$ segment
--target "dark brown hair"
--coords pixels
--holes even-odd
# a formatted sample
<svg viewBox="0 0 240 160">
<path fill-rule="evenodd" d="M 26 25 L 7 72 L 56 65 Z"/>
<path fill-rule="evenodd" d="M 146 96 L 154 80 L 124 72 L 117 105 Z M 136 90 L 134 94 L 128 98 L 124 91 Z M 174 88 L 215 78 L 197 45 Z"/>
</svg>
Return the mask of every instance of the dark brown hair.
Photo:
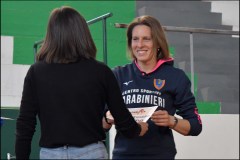
<svg viewBox="0 0 240 160">
<path fill-rule="evenodd" d="M 166 37 L 163 29 L 160 23 L 156 18 L 146 15 L 138 17 L 137 17 L 128 25 L 127 32 L 127 48 L 131 58 L 134 59 L 135 59 L 131 46 L 132 44 L 132 32 L 135 26 L 140 25 L 144 25 L 150 27 L 151 31 L 151 35 L 153 40 L 153 46 L 156 53 L 157 51 L 157 59 L 166 59 L 170 58 L 170 54 Z"/>
<path fill-rule="evenodd" d="M 37 55 L 37 60 L 40 61 L 42 60 L 48 63 L 67 63 L 74 62 L 80 59 L 85 58 L 89 59 L 91 58 L 95 59 L 97 50 L 91 35 L 86 21 L 82 15 L 77 11 L 71 7 L 63 6 L 64 7 L 54 9 L 51 13 L 48 24 L 46 36 L 44 40 L 43 44 L 39 51 Z"/>
</svg>

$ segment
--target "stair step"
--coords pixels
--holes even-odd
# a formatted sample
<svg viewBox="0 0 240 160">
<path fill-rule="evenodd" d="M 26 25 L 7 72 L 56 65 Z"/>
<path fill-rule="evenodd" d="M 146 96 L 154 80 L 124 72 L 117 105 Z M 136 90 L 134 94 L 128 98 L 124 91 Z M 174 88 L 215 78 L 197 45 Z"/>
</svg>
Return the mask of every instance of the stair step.
<svg viewBox="0 0 240 160">
<path fill-rule="evenodd" d="M 216 53 L 216 49 L 212 48 L 198 48 L 194 47 L 194 61 L 197 62 L 206 62 L 213 63 L 216 61 L 218 61 L 220 63 L 229 63 L 237 65 L 239 65 L 239 50 L 235 49 L 230 49 L 222 47 L 222 49 L 219 49 Z M 174 59 L 176 63 L 179 62 L 186 61 L 190 62 L 190 48 L 188 47 L 176 47 L 175 50 Z"/>
<path fill-rule="evenodd" d="M 202 24 L 206 25 L 209 24 L 217 24 L 221 25 L 222 21 L 222 13 L 204 12 L 183 11 L 180 11 L 176 9 L 166 9 L 164 8 L 160 9 L 157 7 L 143 7 L 138 10 L 138 15 L 150 15 L 155 17 L 159 20 L 162 25 L 166 25 L 183 27 L 188 26 L 198 26 Z M 164 16 L 167 15 L 168 13 L 168 16 Z"/>
<path fill-rule="evenodd" d="M 226 102 L 221 102 L 221 113 L 224 114 L 239 114 L 239 100 L 234 103 Z"/>
<path fill-rule="evenodd" d="M 199 74 L 200 73 L 217 74 L 234 75 L 239 75 L 239 64 L 220 63 L 217 62 L 217 61 L 210 63 L 212 62 L 195 62 L 194 60 L 194 72 Z M 191 71 L 190 66 L 190 62 L 183 62 L 181 63 L 185 63 L 185 72 L 189 72 Z"/>
<path fill-rule="evenodd" d="M 226 87 L 230 89 L 234 89 L 239 88 L 239 75 L 223 75 L 211 74 L 201 73 L 197 73 L 198 77 L 198 87 L 201 88 L 210 87 L 208 86 L 217 87 L 222 87 L 222 86 Z"/>
<path fill-rule="evenodd" d="M 189 10 L 193 11 L 206 12 L 208 11 L 209 13 L 211 9 L 211 4 L 210 2 L 194 1 L 139 1 L 137 0 L 136 3 L 136 8 L 138 9 L 144 7 L 154 7 L 158 6 L 160 8 L 158 9 L 167 8 L 173 8 L 179 10 L 189 11 Z"/>
<path fill-rule="evenodd" d="M 222 46 L 230 48 L 239 48 L 239 38 L 234 38 L 230 35 L 210 34 L 205 34 L 193 33 L 193 44 L 194 46 L 211 47 L 216 47 L 218 48 Z M 185 33 L 175 32 L 166 32 L 166 36 L 168 40 L 169 44 L 169 45 L 173 46 L 173 47 L 177 45 L 182 46 L 189 46 L 190 44 L 190 34 L 186 32 Z"/>
<path fill-rule="evenodd" d="M 198 95 L 202 94 L 203 101 L 217 101 L 222 102 L 235 103 L 239 103 L 239 90 L 238 88 L 232 89 L 225 87 L 219 87 L 209 86 L 211 87 L 199 88 L 198 89 Z"/>
</svg>

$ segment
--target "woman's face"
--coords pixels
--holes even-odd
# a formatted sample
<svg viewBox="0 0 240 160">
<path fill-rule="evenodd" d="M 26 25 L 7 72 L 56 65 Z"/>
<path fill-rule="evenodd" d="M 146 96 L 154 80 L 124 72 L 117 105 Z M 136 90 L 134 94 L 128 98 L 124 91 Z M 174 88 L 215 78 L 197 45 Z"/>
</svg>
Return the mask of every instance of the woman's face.
<svg viewBox="0 0 240 160">
<path fill-rule="evenodd" d="M 144 63 L 152 62 L 156 62 L 157 61 L 156 52 L 154 51 L 153 44 L 153 40 L 151 34 L 151 28 L 145 25 L 138 25 L 134 27 L 132 33 L 132 41 L 131 45 L 133 53 L 137 60 L 137 62 Z"/>
</svg>

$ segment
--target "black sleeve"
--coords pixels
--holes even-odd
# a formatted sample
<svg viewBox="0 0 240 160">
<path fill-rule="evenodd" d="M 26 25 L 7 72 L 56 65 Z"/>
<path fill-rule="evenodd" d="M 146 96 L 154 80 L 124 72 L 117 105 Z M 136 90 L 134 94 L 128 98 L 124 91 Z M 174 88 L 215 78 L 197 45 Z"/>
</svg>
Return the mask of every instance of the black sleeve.
<svg viewBox="0 0 240 160">
<path fill-rule="evenodd" d="M 122 97 L 122 95 L 117 81 L 113 73 L 110 68 L 107 68 L 106 71 L 106 85 L 107 97 L 106 95 L 108 109 L 109 109 L 111 113 L 114 118 L 116 129 L 120 132 L 125 136 L 129 138 L 132 138 L 140 135 L 141 129 L 139 125 L 136 122 L 127 108 Z"/>
<path fill-rule="evenodd" d="M 36 105 L 36 96 L 32 73 L 33 71 L 33 67 L 31 66 L 27 73 L 27 74 L 24 81 L 23 91 L 22 96 L 19 115 L 17 119 L 16 126 L 16 132 L 15 151 L 16 159 L 29 159 L 29 158 L 31 151 L 31 143 L 33 135 L 35 131 L 36 125 L 36 116 L 37 112 Z"/>
<path fill-rule="evenodd" d="M 178 87 L 176 91 L 175 104 L 177 107 L 177 114 L 184 118 L 184 119 L 188 120 L 191 126 L 190 130 L 189 135 L 196 136 L 200 134 L 202 130 L 202 122 L 199 114 L 198 113 L 198 109 L 195 102 L 195 98 L 192 92 L 191 91 L 191 83 L 187 76 L 183 73 L 179 81 Z"/>
</svg>

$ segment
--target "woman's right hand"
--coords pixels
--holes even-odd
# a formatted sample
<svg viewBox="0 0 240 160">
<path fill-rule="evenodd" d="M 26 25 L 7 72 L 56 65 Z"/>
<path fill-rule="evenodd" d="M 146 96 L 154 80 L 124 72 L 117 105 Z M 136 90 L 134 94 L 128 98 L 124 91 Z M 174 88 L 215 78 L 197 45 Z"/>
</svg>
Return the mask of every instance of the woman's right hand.
<svg viewBox="0 0 240 160">
<path fill-rule="evenodd" d="M 109 129 L 113 126 L 111 125 L 115 123 L 111 121 L 114 121 L 112 120 L 108 120 L 108 121 L 107 123 L 105 117 L 103 117 L 102 120 L 102 124 L 104 129 Z M 110 121 L 112 122 L 109 122 Z"/>
<path fill-rule="evenodd" d="M 103 117 L 102 120 L 102 124 L 104 129 L 110 129 L 113 124 L 114 124 L 114 120 L 110 112 L 111 111 L 107 111 L 105 116 L 107 117 Z"/>
<path fill-rule="evenodd" d="M 138 122 L 138 123 L 141 127 L 141 131 L 139 135 L 139 136 L 143 136 L 148 130 L 148 123 L 144 122 Z"/>
</svg>

